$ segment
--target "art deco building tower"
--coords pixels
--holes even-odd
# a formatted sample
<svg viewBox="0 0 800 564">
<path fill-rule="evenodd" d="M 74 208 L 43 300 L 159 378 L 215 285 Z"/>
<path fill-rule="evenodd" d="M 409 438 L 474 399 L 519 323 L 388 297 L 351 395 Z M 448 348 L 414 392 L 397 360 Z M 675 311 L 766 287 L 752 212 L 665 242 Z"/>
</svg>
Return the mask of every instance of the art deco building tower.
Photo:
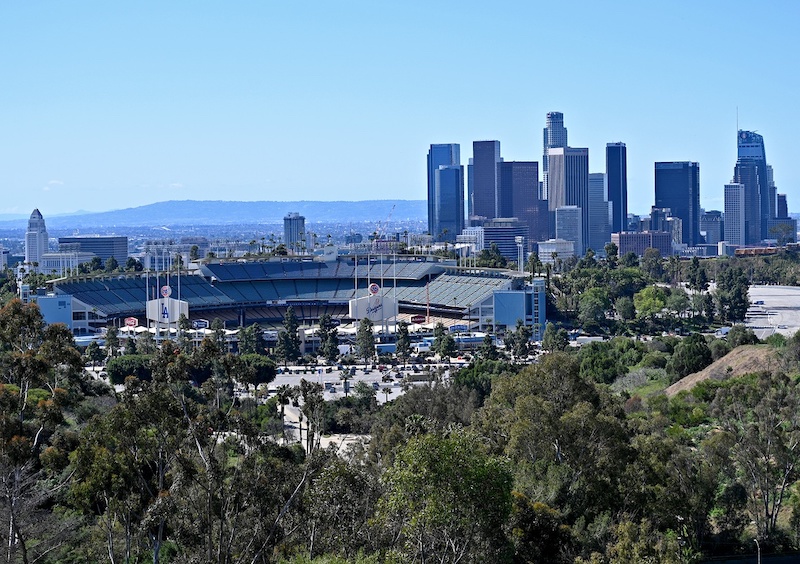
<svg viewBox="0 0 800 564">
<path fill-rule="evenodd" d="M 31 264 L 41 262 L 43 254 L 47 252 L 48 248 L 48 235 L 45 224 L 45 220 L 38 209 L 34 209 L 29 219 L 28 226 L 25 237 L 25 262 Z"/>
</svg>

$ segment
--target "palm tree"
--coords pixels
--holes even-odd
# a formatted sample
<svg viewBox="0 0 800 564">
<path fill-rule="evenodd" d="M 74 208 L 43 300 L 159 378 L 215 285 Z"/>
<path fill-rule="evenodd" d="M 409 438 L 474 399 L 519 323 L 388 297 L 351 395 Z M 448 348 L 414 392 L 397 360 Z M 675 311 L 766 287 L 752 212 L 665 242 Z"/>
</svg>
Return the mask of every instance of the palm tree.
<svg viewBox="0 0 800 564">
<path fill-rule="evenodd" d="M 285 406 L 289 404 L 297 395 L 297 391 L 294 387 L 287 384 L 279 385 L 277 389 L 276 397 L 280 406 L 280 410 L 282 426 L 282 435 L 285 439 Z"/>
<path fill-rule="evenodd" d="M 352 379 L 352 375 L 351 375 L 349 370 L 342 370 L 340 374 L 339 378 L 343 383 L 343 388 L 345 392 L 345 397 L 348 397 L 349 392 L 349 388 L 348 381 Z"/>
<path fill-rule="evenodd" d="M 382 391 L 385 397 L 385 403 L 387 403 L 390 395 L 393 393 L 392 389 L 389 387 L 384 387 L 383 386 Z"/>
</svg>

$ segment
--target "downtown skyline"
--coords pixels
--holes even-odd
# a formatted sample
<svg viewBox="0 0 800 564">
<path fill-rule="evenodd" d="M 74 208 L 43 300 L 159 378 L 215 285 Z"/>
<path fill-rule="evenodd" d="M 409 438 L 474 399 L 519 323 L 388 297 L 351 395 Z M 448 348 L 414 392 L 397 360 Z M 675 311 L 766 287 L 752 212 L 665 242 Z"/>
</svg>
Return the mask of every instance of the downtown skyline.
<svg viewBox="0 0 800 564">
<path fill-rule="evenodd" d="M 571 146 L 589 148 L 589 172 L 604 172 L 606 143 L 621 141 L 627 145 L 629 212 L 646 214 L 654 199 L 654 161 L 700 162 L 700 206 L 722 211 L 724 186 L 732 181 L 737 127 L 764 135 L 778 191 L 788 195 L 790 210 L 800 198 L 800 170 L 793 166 L 794 132 L 800 129 L 800 114 L 791 98 L 799 86 L 792 59 L 800 47 L 791 27 L 800 14 L 794 2 L 772 2 L 763 7 L 756 27 L 744 2 L 676 3 L 669 10 L 627 2 L 610 7 L 580 2 L 578 8 L 510 3 L 499 7 L 491 24 L 478 4 L 443 3 L 432 14 L 421 5 L 381 6 L 359 2 L 340 7 L 314 3 L 301 13 L 290 6 L 242 3 L 237 8 L 153 3 L 111 7 L 94 1 L 69 5 L 8 5 L 0 18 L 0 70 L 8 87 L 0 93 L 4 127 L 0 140 L 0 187 L 5 195 L 0 213 L 27 215 L 36 207 L 46 216 L 83 210 L 104 211 L 169 200 L 310 200 L 427 199 L 424 153 L 432 143 L 456 143 L 468 148 L 476 140 L 499 139 L 505 161 L 538 161 L 542 172 L 542 128 L 546 112 L 563 112 Z M 736 82 L 742 68 L 761 68 L 759 88 Z M 449 65 L 430 55 L 445 50 L 457 54 Z M 542 51 L 547 44 L 560 46 L 549 57 Z"/>
</svg>

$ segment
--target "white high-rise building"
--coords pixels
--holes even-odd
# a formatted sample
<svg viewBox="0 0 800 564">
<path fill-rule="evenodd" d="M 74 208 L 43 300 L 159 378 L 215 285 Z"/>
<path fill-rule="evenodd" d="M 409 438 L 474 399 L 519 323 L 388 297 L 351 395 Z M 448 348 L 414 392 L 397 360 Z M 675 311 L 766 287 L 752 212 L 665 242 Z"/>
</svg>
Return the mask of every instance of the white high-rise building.
<svg viewBox="0 0 800 564">
<path fill-rule="evenodd" d="M 581 209 L 582 215 L 580 219 L 582 240 L 576 242 L 576 253 L 583 254 L 588 246 L 589 224 L 589 161 L 588 148 L 551 148 L 549 154 L 549 169 L 548 206 L 550 211 L 554 213 L 557 208 L 565 206 L 577 206 Z"/>
<path fill-rule="evenodd" d="M 746 188 L 744 184 L 733 182 L 724 186 L 724 237 L 726 242 L 730 245 L 744 245 L 746 242 L 746 223 L 745 218 L 746 198 Z"/>
<path fill-rule="evenodd" d="M 49 237 L 46 228 L 44 218 L 38 209 L 34 209 L 29 219 L 28 226 L 25 237 L 25 262 L 29 264 L 38 264 L 42 261 L 42 257 L 48 250 L 48 241 Z"/>
<path fill-rule="evenodd" d="M 284 242 L 286 246 L 292 253 L 296 254 L 305 249 L 305 217 L 296 212 L 289 212 L 284 218 Z"/>
<path fill-rule="evenodd" d="M 543 158 L 542 163 L 543 179 L 541 195 L 541 199 L 548 199 L 549 195 L 549 159 L 550 149 L 568 146 L 568 137 L 567 128 L 564 127 L 564 122 L 563 113 L 559 112 L 548 112 L 546 118 L 546 126 L 543 131 Z"/>
</svg>

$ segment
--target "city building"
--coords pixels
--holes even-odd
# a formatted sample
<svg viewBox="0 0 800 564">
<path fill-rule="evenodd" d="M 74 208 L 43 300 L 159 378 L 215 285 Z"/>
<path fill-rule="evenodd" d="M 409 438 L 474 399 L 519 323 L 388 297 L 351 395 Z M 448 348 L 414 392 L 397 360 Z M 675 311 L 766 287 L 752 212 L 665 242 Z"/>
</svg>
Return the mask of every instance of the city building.
<svg viewBox="0 0 800 564">
<path fill-rule="evenodd" d="M 497 245 L 499 251 L 507 260 L 517 262 L 518 258 L 518 249 L 516 241 L 516 237 L 523 237 L 523 249 L 527 248 L 529 236 L 528 227 L 517 218 L 513 217 L 511 218 L 496 218 L 485 222 L 483 226 L 484 248 L 490 248 L 493 243 Z"/>
<path fill-rule="evenodd" d="M 700 219 L 700 226 L 701 236 L 703 236 L 706 244 L 716 246 L 723 238 L 723 227 L 724 223 L 722 219 L 722 211 L 710 210 L 701 214 Z"/>
<path fill-rule="evenodd" d="M 793 243 L 797 241 L 797 219 L 788 218 L 773 218 L 768 221 L 767 225 L 769 240 L 773 240 L 782 246 L 788 243 Z"/>
<path fill-rule="evenodd" d="M 611 205 L 611 232 L 619 232 L 626 230 L 627 226 L 627 160 L 625 143 L 618 142 L 606 144 L 606 171 L 607 199 Z"/>
<path fill-rule="evenodd" d="M 431 234 L 435 240 L 453 242 L 465 227 L 464 200 L 464 169 L 461 165 L 445 166 L 441 165 L 434 173 L 434 213 Z"/>
<path fill-rule="evenodd" d="M 574 252 L 580 257 L 586 252 L 582 244 L 583 238 L 581 217 L 583 212 L 581 208 L 577 206 L 561 206 L 555 210 L 556 239 L 571 241 L 574 243 Z"/>
<path fill-rule="evenodd" d="M 296 254 L 304 247 L 305 231 L 305 217 L 296 212 L 289 212 L 284 218 L 284 242 L 288 250 Z"/>
<path fill-rule="evenodd" d="M 663 231 L 668 230 L 666 227 L 666 223 L 667 219 L 673 217 L 670 208 L 659 208 L 654 206 L 651 207 L 649 225 L 648 230 L 653 231 Z"/>
<path fill-rule="evenodd" d="M 25 236 L 25 263 L 37 266 L 41 261 L 43 255 L 48 251 L 49 243 L 49 238 L 44 219 L 42 215 L 38 209 L 34 209 L 29 218 L 27 230 Z"/>
<path fill-rule="evenodd" d="M 724 206 L 725 214 L 724 237 L 725 242 L 729 245 L 742 246 L 746 244 L 747 238 L 747 228 L 746 199 L 747 197 L 745 185 L 740 183 L 729 183 L 724 186 Z"/>
<path fill-rule="evenodd" d="M 473 149 L 472 168 L 470 192 L 472 200 L 471 205 L 472 215 L 488 218 L 494 218 L 499 217 L 500 200 L 498 166 L 501 161 L 500 152 L 500 142 L 495 140 L 473 142 Z"/>
<path fill-rule="evenodd" d="M 770 172 L 767 167 L 763 137 L 755 132 L 739 130 L 737 137 L 737 160 L 734 170 L 733 182 L 743 184 L 745 188 L 745 203 L 746 225 L 745 244 L 752 245 L 758 244 L 764 239 L 768 238 L 767 227 L 767 221 L 775 216 L 775 204 L 771 195 L 769 182 Z"/>
<path fill-rule="evenodd" d="M 125 236 L 80 236 L 58 237 L 59 251 L 70 252 L 91 253 L 101 259 L 102 266 L 105 267 L 107 260 L 112 257 L 115 259 L 119 267 L 124 267 L 127 261 L 128 255 L 128 238 Z"/>
<path fill-rule="evenodd" d="M 528 227 L 529 237 L 530 242 L 547 238 L 549 230 L 549 214 L 546 201 L 539 199 L 538 192 L 538 163 L 534 161 L 530 162 L 509 161 L 499 163 L 501 203 L 499 217 L 516 217 Z"/>
<path fill-rule="evenodd" d="M 546 116 L 546 125 L 543 131 L 543 158 L 542 162 L 543 178 L 542 187 L 540 197 L 545 200 L 549 199 L 549 188 L 548 184 L 549 172 L 549 157 L 550 149 L 557 148 L 563 148 L 568 146 L 568 141 L 567 128 L 564 127 L 564 122 L 563 113 L 559 112 L 548 112 Z"/>
<path fill-rule="evenodd" d="M 457 166 L 461 164 L 460 157 L 460 144 L 449 143 L 451 144 L 431 144 L 429 150 L 427 157 L 427 192 L 428 214 L 428 232 L 433 236 L 436 232 L 434 227 L 435 211 L 435 174 L 440 166 Z"/>
<path fill-rule="evenodd" d="M 534 278 L 532 283 L 519 290 L 495 290 L 493 294 L 494 300 L 494 327 L 496 331 L 514 331 L 518 320 L 522 320 L 523 324 L 533 329 L 532 339 L 538 341 L 542 339 L 546 323 L 546 284 L 544 278 Z"/>
<path fill-rule="evenodd" d="M 581 231 L 583 239 L 577 246 L 576 252 L 580 252 L 587 247 L 587 239 L 589 231 L 589 157 L 587 148 L 577 148 L 564 147 L 549 149 L 549 167 L 548 204 L 550 212 L 554 212 L 557 208 L 565 206 L 578 206 L 581 210 Z"/>
<path fill-rule="evenodd" d="M 458 244 L 468 245 L 473 253 L 477 253 L 485 248 L 484 239 L 483 226 L 478 227 L 466 227 L 463 229 L 461 234 L 457 235 L 456 242 Z"/>
<path fill-rule="evenodd" d="M 651 248 L 657 249 L 663 257 L 671 256 L 673 252 L 672 249 L 672 233 L 668 231 L 646 231 L 642 232 L 624 232 L 612 234 L 612 242 L 617 245 L 619 255 L 622 256 L 630 252 L 632 252 L 639 256 L 643 256 L 646 249 Z"/>
<path fill-rule="evenodd" d="M 561 239 L 551 239 L 544 241 L 537 242 L 537 254 L 540 261 L 544 264 L 554 265 L 557 259 L 565 259 L 576 256 L 574 242 Z"/>
<path fill-rule="evenodd" d="M 682 219 L 683 238 L 682 242 L 692 248 L 700 243 L 699 218 L 700 214 L 699 193 L 699 164 L 695 162 L 655 162 L 655 208 L 670 208 L 673 217 Z"/>
<path fill-rule="evenodd" d="M 613 205 L 608 199 L 607 182 L 607 175 L 603 173 L 589 173 L 589 195 L 588 199 L 589 213 L 589 224 L 588 245 L 598 256 L 605 256 L 605 245 L 611 241 L 611 224 Z"/>
</svg>

